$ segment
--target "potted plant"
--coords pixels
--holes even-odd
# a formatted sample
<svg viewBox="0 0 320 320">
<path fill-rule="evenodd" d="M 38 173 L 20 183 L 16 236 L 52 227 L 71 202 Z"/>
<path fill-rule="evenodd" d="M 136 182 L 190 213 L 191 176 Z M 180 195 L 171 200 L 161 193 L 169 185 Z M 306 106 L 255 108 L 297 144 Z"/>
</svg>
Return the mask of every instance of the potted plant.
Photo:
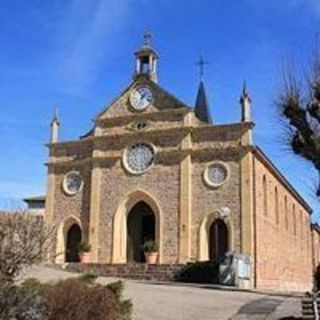
<svg viewBox="0 0 320 320">
<path fill-rule="evenodd" d="M 82 263 L 89 263 L 90 261 L 90 256 L 91 246 L 87 243 L 85 242 L 81 242 L 78 246 L 80 261 Z"/>
<path fill-rule="evenodd" d="M 156 264 L 157 262 L 159 251 L 159 247 L 157 243 L 153 240 L 146 240 L 142 246 L 142 249 L 144 253 L 146 262 L 148 264 Z"/>
</svg>

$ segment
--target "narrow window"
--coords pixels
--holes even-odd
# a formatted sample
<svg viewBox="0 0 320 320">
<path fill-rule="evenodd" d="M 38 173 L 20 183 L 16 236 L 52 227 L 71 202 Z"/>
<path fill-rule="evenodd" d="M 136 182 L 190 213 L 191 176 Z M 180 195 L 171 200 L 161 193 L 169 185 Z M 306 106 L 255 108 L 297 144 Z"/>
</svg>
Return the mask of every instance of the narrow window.
<svg viewBox="0 0 320 320">
<path fill-rule="evenodd" d="M 285 223 L 285 229 L 288 230 L 288 205 L 287 196 L 285 196 L 284 201 L 284 207 Z"/>
<path fill-rule="evenodd" d="M 268 193 L 267 186 L 267 182 L 266 175 L 263 175 L 263 211 L 265 216 L 269 215 L 268 214 L 268 206 L 267 191 Z"/>
<path fill-rule="evenodd" d="M 303 230 L 303 213 L 301 209 L 300 212 L 300 226 L 301 236 L 301 240 L 303 240 L 304 231 Z"/>
<path fill-rule="evenodd" d="M 274 207 L 276 222 L 276 224 L 279 224 L 279 200 L 278 189 L 279 188 L 275 187 L 275 193 L 274 206 L 276 207 Z"/>
<path fill-rule="evenodd" d="M 293 232 L 295 236 L 297 232 L 296 218 L 296 214 L 295 205 L 294 203 L 292 207 L 293 223 Z"/>
</svg>

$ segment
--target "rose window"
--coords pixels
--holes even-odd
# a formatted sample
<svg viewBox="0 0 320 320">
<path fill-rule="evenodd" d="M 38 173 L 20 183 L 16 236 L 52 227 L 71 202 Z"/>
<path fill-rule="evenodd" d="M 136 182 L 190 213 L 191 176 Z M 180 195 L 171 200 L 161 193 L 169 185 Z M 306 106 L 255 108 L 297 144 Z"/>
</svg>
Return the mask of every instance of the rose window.
<svg viewBox="0 0 320 320">
<path fill-rule="evenodd" d="M 228 170 L 226 166 L 222 163 L 216 162 L 217 163 L 213 163 L 208 166 L 204 173 L 205 180 L 207 184 L 213 187 L 217 187 L 221 185 L 227 180 L 228 176 Z"/>
<path fill-rule="evenodd" d="M 83 181 L 81 176 L 80 173 L 75 171 L 72 171 L 65 175 L 63 182 L 63 187 L 65 192 L 70 195 L 73 195 L 80 191 L 83 185 Z"/>
<path fill-rule="evenodd" d="M 128 148 L 125 157 L 125 163 L 128 170 L 133 173 L 141 173 L 148 169 L 152 164 L 153 163 L 155 154 L 154 149 L 152 146 L 146 143 L 137 143 Z"/>
</svg>

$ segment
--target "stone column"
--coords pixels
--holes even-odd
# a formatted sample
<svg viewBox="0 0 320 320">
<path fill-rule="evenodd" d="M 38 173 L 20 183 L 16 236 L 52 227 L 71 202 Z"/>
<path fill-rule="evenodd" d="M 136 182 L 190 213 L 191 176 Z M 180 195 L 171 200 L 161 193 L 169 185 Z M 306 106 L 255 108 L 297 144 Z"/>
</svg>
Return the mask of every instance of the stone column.
<svg viewBox="0 0 320 320">
<path fill-rule="evenodd" d="M 93 158 L 93 164 L 91 178 L 91 188 L 90 205 L 89 228 L 89 242 L 91 246 L 91 262 L 95 263 L 99 262 L 99 245 L 100 247 L 99 238 L 99 230 L 100 208 L 100 203 L 101 181 L 101 169 L 100 165 L 99 160 Z M 93 156 L 97 155 L 96 151 L 94 151 Z"/>
<path fill-rule="evenodd" d="M 191 228 L 192 218 L 191 214 L 192 206 L 192 170 L 191 155 L 188 150 L 191 148 L 191 133 L 189 132 L 184 138 L 182 142 L 182 150 L 188 152 L 184 157 L 180 164 L 180 200 L 179 243 L 179 263 L 184 263 L 190 260 L 191 254 Z M 189 125 L 191 122 L 191 114 L 189 113 L 185 116 L 184 123 L 185 125 Z"/>
<path fill-rule="evenodd" d="M 45 205 L 45 210 L 44 219 L 48 222 L 53 222 L 54 218 L 54 200 L 55 180 L 55 174 L 52 165 L 49 164 L 48 168 L 47 183 L 47 187 Z"/>
<path fill-rule="evenodd" d="M 251 151 L 247 151 L 242 157 L 241 162 L 241 252 L 246 255 L 250 256 L 251 260 L 251 283 L 253 283 L 254 261 L 254 245 L 255 247 L 254 238 L 254 213 L 253 196 L 254 198 L 253 189 L 253 169 L 253 155 Z"/>
</svg>

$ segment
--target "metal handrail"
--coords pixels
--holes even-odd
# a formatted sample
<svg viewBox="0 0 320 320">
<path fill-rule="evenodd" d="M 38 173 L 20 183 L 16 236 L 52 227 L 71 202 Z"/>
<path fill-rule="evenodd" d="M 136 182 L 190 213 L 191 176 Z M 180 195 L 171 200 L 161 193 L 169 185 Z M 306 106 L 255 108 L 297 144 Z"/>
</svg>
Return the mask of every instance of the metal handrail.
<svg viewBox="0 0 320 320">
<path fill-rule="evenodd" d="M 318 292 L 307 292 L 306 295 L 310 297 L 312 300 L 313 309 L 315 317 L 315 320 L 320 320 L 319 315 L 319 310 L 317 302 L 317 299 L 320 295 L 320 291 L 316 291 Z"/>
</svg>

